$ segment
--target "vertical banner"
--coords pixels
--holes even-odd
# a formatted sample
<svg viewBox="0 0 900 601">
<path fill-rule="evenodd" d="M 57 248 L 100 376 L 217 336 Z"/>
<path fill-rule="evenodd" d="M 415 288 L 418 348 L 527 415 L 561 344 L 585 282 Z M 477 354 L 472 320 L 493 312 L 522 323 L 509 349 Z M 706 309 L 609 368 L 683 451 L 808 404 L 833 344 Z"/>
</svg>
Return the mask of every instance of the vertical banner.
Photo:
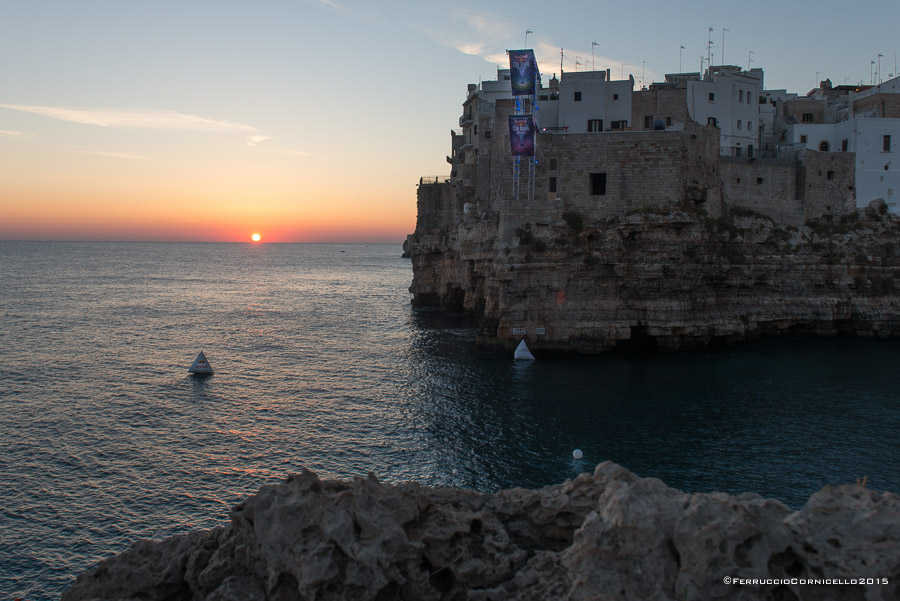
<svg viewBox="0 0 900 601">
<path fill-rule="evenodd" d="M 537 70 L 537 66 L 533 51 L 529 49 L 525 50 L 509 50 L 510 66 L 510 74 L 512 93 L 514 96 L 523 95 L 534 95 L 536 92 L 536 82 L 539 77 Z"/>
<path fill-rule="evenodd" d="M 509 124 L 511 148 L 513 156 L 534 156 L 534 149 L 535 125 L 531 115 L 509 115 Z"/>
</svg>

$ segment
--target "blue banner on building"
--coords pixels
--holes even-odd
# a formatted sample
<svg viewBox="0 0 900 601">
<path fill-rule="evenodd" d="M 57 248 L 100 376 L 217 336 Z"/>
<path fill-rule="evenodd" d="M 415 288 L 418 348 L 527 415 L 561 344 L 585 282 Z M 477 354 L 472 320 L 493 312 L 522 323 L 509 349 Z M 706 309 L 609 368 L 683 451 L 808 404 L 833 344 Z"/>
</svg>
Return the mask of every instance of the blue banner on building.
<svg viewBox="0 0 900 601">
<path fill-rule="evenodd" d="M 536 127 L 533 119 L 531 115 L 511 115 L 509 118 L 509 124 L 511 148 L 513 156 L 534 156 L 535 136 Z"/>
<path fill-rule="evenodd" d="M 539 74 L 536 61 L 533 50 L 527 49 L 522 50 L 512 50 L 508 51 L 510 60 L 510 74 L 512 93 L 514 96 L 523 95 L 534 95 L 537 91 L 537 83 L 539 80 Z"/>
</svg>

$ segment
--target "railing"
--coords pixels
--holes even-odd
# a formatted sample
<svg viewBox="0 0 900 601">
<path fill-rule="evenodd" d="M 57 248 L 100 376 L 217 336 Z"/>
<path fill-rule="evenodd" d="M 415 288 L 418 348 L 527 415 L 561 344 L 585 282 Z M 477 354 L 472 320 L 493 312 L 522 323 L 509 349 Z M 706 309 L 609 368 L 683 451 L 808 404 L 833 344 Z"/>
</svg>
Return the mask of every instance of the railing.
<svg viewBox="0 0 900 601">
<path fill-rule="evenodd" d="M 466 124 L 473 121 L 473 117 L 471 112 L 464 114 L 459 118 L 459 126 L 462 127 Z"/>
<path fill-rule="evenodd" d="M 419 185 L 424 185 L 444 183 L 449 183 L 450 179 L 450 176 L 424 176 L 420 178 Z"/>
</svg>

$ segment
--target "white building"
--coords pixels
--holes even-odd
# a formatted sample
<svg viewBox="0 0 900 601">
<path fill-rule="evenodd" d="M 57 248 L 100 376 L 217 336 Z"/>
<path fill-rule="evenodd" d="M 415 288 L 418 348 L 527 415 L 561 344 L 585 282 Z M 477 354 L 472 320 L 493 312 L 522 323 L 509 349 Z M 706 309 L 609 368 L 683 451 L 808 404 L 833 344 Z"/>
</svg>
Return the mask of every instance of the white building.
<svg viewBox="0 0 900 601">
<path fill-rule="evenodd" d="M 803 148 L 820 151 L 847 152 L 856 152 L 856 201 L 858 207 L 866 207 L 873 199 L 882 198 L 892 212 L 900 213 L 900 156 L 900 76 L 880 85 L 868 87 L 830 100 L 824 112 L 829 120 L 836 118 L 844 119 L 838 122 L 817 124 L 801 122 L 789 125 L 785 133 L 784 148 L 795 149 Z M 809 96 L 822 95 L 818 90 Z"/>
<path fill-rule="evenodd" d="M 708 70 L 705 79 L 687 80 L 687 105 L 689 117 L 695 122 L 718 126 L 721 131 L 721 155 L 757 157 L 759 147 L 759 127 L 760 123 L 759 102 L 760 94 L 763 88 L 763 69 L 742 70 L 736 66 L 715 66 Z"/>
<path fill-rule="evenodd" d="M 631 125 L 632 113 L 632 94 L 634 86 L 634 79 L 610 81 L 608 71 L 595 71 L 570 72 L 563 75 L 559 84 L 559 96 L 557 122 L 552 125 L 558 133 L 594 133 L 627 129 Z M 541 112 L 541 126 L 551 127 L 550 114 Z"/>
</svg>

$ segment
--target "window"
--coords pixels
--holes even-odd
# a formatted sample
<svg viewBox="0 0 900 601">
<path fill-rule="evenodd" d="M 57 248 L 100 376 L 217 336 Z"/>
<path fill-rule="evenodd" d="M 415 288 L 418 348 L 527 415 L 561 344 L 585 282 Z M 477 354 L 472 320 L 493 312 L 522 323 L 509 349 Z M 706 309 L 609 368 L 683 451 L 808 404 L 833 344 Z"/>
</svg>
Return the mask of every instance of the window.
<svg viewBox="0 0 900 601">
<path fill-rule="evenodd" d="M 813 113 L 803 113 L 802 116 L 802 121 L 805 122 L 813 122 Z"/>
<path fill-rule="evenodd" d="M 843 139 L 841 143 L 841 148 L 842 152 L 847 152 L 848 150 L 848 139 Z"/>
<path fill-rule="evenodd" d="M 549 96 L 547 95 L 540 95 L 539 99 L 541 100 L 539 101 L 549 101 Z"/>
<path fill-rule="evenodd" d="M 548 191 L 551 193 L 556 193 L 557 191 L 557 178 L 555 177 L 549 177 L 548 187 Z"/>
<path fill-rule="evenodd" d="M 712 92 L 711 91 L 708 95 L 708 99 L 711 103 L 712 102 L 715 100 L 715 94 Z"/>
<path fill-rule="evenodd" d="M 590 173 L 590 195 L 606 195 L 606 173 Z"/>
<path fill-rule="evenodd" d="M 742 120 L 737 120 L 737 130 L 741 130 L 742 124 Z"/>
<path fill-rule="evenodd" d="M 739 103 L 743 103 L 744 101 L 744 92 L 743 90 L 739 90 Z"/>
<path fill-rule="evenodd" d="M 823 140 L 824 141 L 820 141 L 819 147 L 819 151 L 824 152 L 828 152 L 830 148 L 830 146 L 828 142 Z"/>
<path fill-rule="evenodd" d="M 582 99 L 582 93 L 579 91 L 575 91 L 574 94 L 574 101 L 576 102 L 580 102 Z"/>
<path fill-rule="evenodd" d="M 747 131 L 748 131 L 752 132 L 752 121 L 747 121 Z"/>
<path fill-rule="evenodd" d="M 557 165 L 557 159 L 555 158 L 550 158 L 549 161 L 549 169 L 552 170 L 557 170 L 558 166 Z"/>
<path fill-rule="evenodd" d="M 484 132 L 484 138 L 486 139 L 490 139 L 491 137 L 491 130 L 490 132 L 489 130 Z"/>
<path fill-rule="evenodd" d="M 891 152 L 891 136 L 889 135 L 884 135 L 883 138 L 883 151 L 886 152 Z"/>
<path fill-rule="evenodd" d="M 666 126 L 668 127 L 672 126 L 672 119 L 671 117 L 667 117 L 666 120 Z"/>
<path fill-rule="evenodd" d="M 741 157 L 742 155 L 742 151 L 741 147 L 737 146 L 733 148 L 733 155 L 736 157 Z"/>
<path fill-rule="evenodd" d="M 611 124 L 611 129 L 615 130 L 619 129 L 623 129 L 628 126 L 627 125 L 627 121 L 623 120 L 618 120 L 620 121 L 612 121 Z"/>
<path fill-rule="evenodd" d="M 646 115 L 644 121 L 644 128 L 647 129 L 652 129 L 653 127 L 653 116 L 651 115 Z"/>
<path fill-rule="evenodd" d="M 758 185 L 763 183 L 763 178 L 761 177 L 757 177 L 756 180 L 756 182 Z"/>
<path fill-rule="evenodd" d="M 474 135 L 476 135 L 477 137 L 478 131 L 478 126 L 476 123 L 474 126 Z"/>
<path fill-rule="evenodd" d="M 587 123 L 587 132 L 603 132 L 603 119 L 590 119 Z"/>
<path fill-rule="evenodd" d="M 808 139 L 807 136 L 808 135 L 800 135 L 800 143 L 805 144 L 806 144 Z"/>
<path fill-rule="evenodd" d="M 619 99 L 619 95 L 617 94 L 613 94 L 613 100 L 617 100 Z"/>
<path fill-rule="evenodd" d="M 835 176 L 835 172 L 834 170 L 831 170 L 827 171 L 827 180 L 832 181 L 833 181 Z"/>
<path fill-rule="evenodd" d="M 708 120 L 708 125 L 717 126 L 717 119 L 714 117 L 709 117 Z"/>
<path fill-rule="evenodd" d="M 747 151 L 747 155 L 749 158 L 753 158 L 754 154 L 754 148 L 752 144 L 750 145 L 748 145 Z"/>
</svg>

